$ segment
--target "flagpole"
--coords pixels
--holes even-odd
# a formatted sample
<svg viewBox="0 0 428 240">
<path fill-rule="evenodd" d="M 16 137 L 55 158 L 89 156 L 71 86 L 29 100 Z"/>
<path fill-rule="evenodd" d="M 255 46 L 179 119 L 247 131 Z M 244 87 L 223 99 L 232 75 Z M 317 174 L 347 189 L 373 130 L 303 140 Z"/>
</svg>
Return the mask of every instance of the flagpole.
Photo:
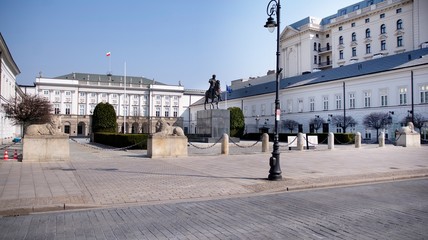
<svg viewBox="0 0 428 240">
<path fill-rule="evenodd" d="M 126 62 L 125 60 L 124 67 L 124 133 L 125 135 L 127 131 L 126 122 L 126 116 L 127 106 L 127 102 L 126 85 Z"/>
<path fill-rule="evenodd" d="M 226 88 L 228 88 L 226 84 L 225 100 L 225 104 L 226 108 L 227 111 L 227 101 L 228 89 Z"/>
</svg>

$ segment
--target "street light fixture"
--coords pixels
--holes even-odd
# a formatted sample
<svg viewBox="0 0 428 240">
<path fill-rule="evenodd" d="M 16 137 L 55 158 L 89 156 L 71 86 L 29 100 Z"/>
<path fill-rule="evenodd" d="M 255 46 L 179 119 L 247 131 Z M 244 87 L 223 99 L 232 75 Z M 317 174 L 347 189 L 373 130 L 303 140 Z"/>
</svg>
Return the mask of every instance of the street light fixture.
<svg viewBox="0 0 428 240">
<path fill-rule="evenodd" d="M 279 49 L 280 37 L 280 0 L 272 0 L 268 3 L 266 11 L 268 16 L 267 23 L 263 26 L 272 32 L 277 28 L 277 36 L 276 67 L 276 86 L 275 109 L 275 119 L 274 136 L 274 140 L 272 156 L 270 159 L 270 168 L 268 178 L 268 180 L 274 180 L 274 181 L 282 179 L 282 172 L 280 167 L 280 163 L 279 142 L 278 128 L 280 117 L 281 109 L 280 111 L 279 92 L 279 75 L 282 69 L 279 68 L 279 63 L 280 53 Z M 276 15 L 276 21 L 272 16 Z"/>
</svg>

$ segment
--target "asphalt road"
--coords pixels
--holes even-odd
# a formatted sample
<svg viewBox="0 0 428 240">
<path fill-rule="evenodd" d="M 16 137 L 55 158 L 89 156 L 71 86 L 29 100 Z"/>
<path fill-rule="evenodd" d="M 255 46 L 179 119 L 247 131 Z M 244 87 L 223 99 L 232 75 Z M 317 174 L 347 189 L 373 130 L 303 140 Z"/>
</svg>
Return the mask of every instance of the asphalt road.
<svg viewBox="0 0 428 240">
<path fill-rule="evenodd" d="M 0 217 L 0 239 L 401 239 L 428 239 L 428 179 L 417 179 L 355 186 L 279 193 L 211 200 L 168 203 L 75 211 L 68 211 L 5 217 Z"/>
</svg>

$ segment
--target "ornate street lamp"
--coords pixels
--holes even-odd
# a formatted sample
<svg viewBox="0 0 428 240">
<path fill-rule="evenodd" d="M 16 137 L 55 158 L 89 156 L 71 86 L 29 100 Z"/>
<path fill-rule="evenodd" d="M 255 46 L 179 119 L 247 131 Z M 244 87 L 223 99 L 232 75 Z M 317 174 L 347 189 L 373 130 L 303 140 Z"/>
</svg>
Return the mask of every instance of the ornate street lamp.
<svg viewBox="0 0 428 240">
<path fill-rule="evenodd" d="M 270 159 L 270 168 L 268 178 L 268 180 L 281 180 L 282 178 L 280 164 L 279 141 L 278 128 L 280 117 L 281 112 L 280 108 L 279 93 L 279 75 L 282 69 L 279 68 L 279 63 L 280 53 L 279 48 L 280 42 L 280 0 L 271 0 L 267 6 L 267 12 L 268 18 L 266 24 L 263 26 L 272 32 L 277 28 L 277 37 L 276 66 L 276 86 L 275 109 L 275 117 L 274 140 L 272 156 Z M 276 22 L 275 20 L 272 16 L 276 16 Z"/>
</svg>

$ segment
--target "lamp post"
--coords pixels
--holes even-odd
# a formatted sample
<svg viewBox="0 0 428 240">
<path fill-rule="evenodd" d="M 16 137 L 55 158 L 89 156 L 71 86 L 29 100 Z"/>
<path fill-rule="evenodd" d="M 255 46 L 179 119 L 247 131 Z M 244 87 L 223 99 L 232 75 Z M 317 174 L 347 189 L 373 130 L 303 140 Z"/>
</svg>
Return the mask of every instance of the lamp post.
<svg viewBox="0 0 428 240">
<path fill-rule="evenodd" d="M 277 28 L 277 33 L 276 67 L 276 85 L 275 108 L 275 116 L 274 139 L 272 156 L 270 159 L 270 168 L 268 178 L 268 180 L 281 180 L 282 178 L 280 164 L 279 141 L 278 128 L 280 117 L 281 109 L 280 111 L 279 92 L 279 75 L 282 69 L 279 68 L 279 63 L 280 53 L 279 49 L 280 41 L 280 0 L 270 0 L 267 6 L 266 10 L 268 17 L 266 24 L 263 26 L 272 32 Z M 276 22 L 273 17 L 271 17 L 276 15 Z"/>
</svg>

